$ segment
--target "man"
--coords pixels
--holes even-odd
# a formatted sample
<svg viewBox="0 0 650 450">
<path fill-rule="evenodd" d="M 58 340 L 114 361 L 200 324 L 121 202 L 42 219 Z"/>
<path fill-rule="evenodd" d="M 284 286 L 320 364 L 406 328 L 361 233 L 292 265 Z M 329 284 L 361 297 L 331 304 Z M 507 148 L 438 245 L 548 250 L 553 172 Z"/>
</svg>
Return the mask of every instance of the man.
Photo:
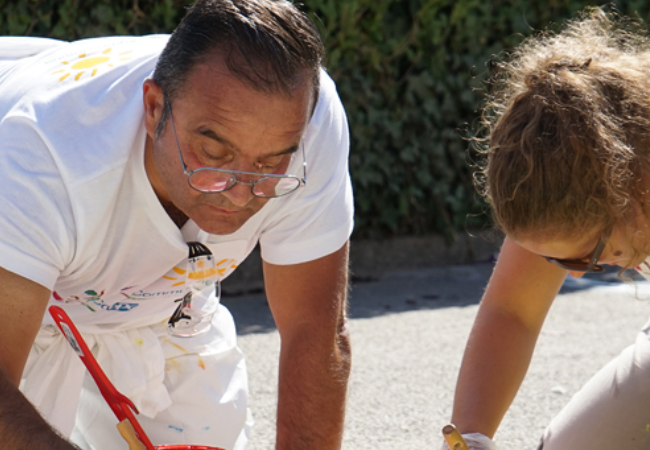
<svg viewBox="0 0 650 450">
<path fill-rule="evenodd" d="M 124 448 L 111 412 L 62 335 L 56 331 L 45 309 L 53 303 L 62 306 L 76 323 L 116 387 L 137 404 L 141 424 L 154 444 L 200 444 L 240 450 L 246 443 L 248 430 L 246 365 L 236 343 L 232 316 L 218 301 L 218 281 L 230 274 L 259 241 L 262 253 L 267 297 L 281 337 L 277 438 L 278 449 L 332 449 L 340 447 L 350 355 L 345 319 L 348 238 L 352 227 L 352 200 L 347 165 L 347 122 L 333 84 L 320 67 L 323 50 L 318 34 L 308 19 L 288 2 L 269 0 L 199 0 L 171 36 L 97 38 L 69 43 L 35 41 L 4 57 L 31 56 L 0 63 L 0 122 L 2 174 L 0 181 L 0 303 L 5 321 L 0 329 L 0 438 L 5 449 L 72 449 L 71 440 L 88 449 Z"/>
</svg>

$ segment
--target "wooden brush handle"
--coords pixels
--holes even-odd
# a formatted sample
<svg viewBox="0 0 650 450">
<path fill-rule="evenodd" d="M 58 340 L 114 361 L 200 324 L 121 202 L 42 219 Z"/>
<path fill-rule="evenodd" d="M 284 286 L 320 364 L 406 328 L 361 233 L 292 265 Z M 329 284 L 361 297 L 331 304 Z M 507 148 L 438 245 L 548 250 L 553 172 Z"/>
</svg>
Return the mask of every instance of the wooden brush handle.
<svg viewBox="0 0 650 450">
<path fill-rule="evenodd" d="M 447 424 L 442 430 L 443 435 L 448 445 L 451 450 L 469 450 L 469 448 L 458 429 L 452 424 Z"/>
<path fill-rule="evenodd" d="M 147 450 L 146 446 L 138 439 L 136 432 L 131 423 L 128 419 L 126 419 L 118 423 L 117 427 L 119 431 L 122 436 L 127 442 L 129 444 L 130 450 Z"/>
</svg>

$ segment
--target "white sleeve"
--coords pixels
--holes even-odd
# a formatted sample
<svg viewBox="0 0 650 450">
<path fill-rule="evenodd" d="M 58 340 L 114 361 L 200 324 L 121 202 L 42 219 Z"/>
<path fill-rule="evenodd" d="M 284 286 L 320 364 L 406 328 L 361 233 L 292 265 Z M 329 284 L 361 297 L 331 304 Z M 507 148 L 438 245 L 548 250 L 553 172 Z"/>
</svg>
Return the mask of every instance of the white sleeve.
<svg viewBox="0 0 650 450">
<path fill-rule="evenodd" d="M 265 224 L 260 237 L 261 256 L 264 260 L 273 264 L 295 264 L 316 259 L 332 253 L 342 247 L 351 234 L 353 226 L 353 199 L 348 167 L 349 139 L 347 119 L 333 81 L 323 72 L 321 78 L 321 89 L 318 103 L 304 136 L 305 156 L 307 164 L 307 182 L 305 187 L 285 197 L 271 200 L 268 206 L 274 210 Z"/>
<path fill-rule="evenodd" d="M 54 39 L 35 37 L 13 36 L 0 36 L 0 60 L 14 60 L 32 56 L 46 50 L 66 44 L 68 42 Z"/>
<path fill-rule="evenodd" d="M 32 280 L 51 289 L 68 261 L 72 260 L 74 224 L 66 187 L 62 180 L 55 162 L 43 141 L 28 119 L 19 116 L 4 119 L 0 125 L 0 133 L 3 137 L 0 147 L 0 164 L 2 168 L 2 176 L 0 180 L 0 217 L 0 267 Z"/>
</svg>

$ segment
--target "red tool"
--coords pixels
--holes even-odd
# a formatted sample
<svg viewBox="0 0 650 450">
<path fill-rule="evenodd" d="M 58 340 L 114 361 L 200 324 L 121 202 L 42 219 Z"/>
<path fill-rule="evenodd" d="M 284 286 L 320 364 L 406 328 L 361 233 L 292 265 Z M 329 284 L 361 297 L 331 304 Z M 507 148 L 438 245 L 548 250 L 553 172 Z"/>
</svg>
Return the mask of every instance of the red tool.
<svg viewBox="0 0 650 450">
<path fill-rule="evenodd" d="M 49 307 L 49 311 L 60 329 L 67 339 L 71 346 L 80 358 L 93 378 L 104 398 L 119 421 L 118 428 L 121 434 L 129 444 L 131 450 L 225 450 L 215 447 L 188 445 L 168 445 L 154 446 L 151 442 L 135 417 L 134 411 L 137 415 L 138 410 L 131 400 L 119 392 L 110 381 L 97 362 L 73 322 L 63 309 L 54 305 Z"/>
</svg>

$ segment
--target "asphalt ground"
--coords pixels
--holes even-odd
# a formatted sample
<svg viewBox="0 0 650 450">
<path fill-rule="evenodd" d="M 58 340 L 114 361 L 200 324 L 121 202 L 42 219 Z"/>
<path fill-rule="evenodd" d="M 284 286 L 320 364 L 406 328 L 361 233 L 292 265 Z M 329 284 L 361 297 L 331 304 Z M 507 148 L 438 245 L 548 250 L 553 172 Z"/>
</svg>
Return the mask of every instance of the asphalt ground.
<svg viewBox="0 0 650 450">
<path fill-rule="evenodd" d="M 350 325 L 353 347 L 353 366 L 351 376 L 343 448 L 347 450 L 439 449 L 441 441 L 441 429 L 449 420 L 456 377 L 465 343 L 478 307 L 478 303 L 492 268 L 492 262 L 386 273 L 378 279 L 353 283 L 350 298 Z M 599 368 L 633 342 L 635 336 L 650 315 L 650 286 L 644 282 L 629 284 L 615 282 L 610 273 L 604 280 L 568 281 L 553 306 L 543 329 L 526 379 L 496 437 L 501 450 L 534 450 L 546 425 L 570 398 Z M 234 315 L 238 328 L 240 346 L 247 355 L 250 375 L 251 405 L 256 422 L 248 449 L 254 450 L 274 449 L 279 338 L 264 296 L 260 294 L 227 297 L 224 301 Z"/>
</svg>

